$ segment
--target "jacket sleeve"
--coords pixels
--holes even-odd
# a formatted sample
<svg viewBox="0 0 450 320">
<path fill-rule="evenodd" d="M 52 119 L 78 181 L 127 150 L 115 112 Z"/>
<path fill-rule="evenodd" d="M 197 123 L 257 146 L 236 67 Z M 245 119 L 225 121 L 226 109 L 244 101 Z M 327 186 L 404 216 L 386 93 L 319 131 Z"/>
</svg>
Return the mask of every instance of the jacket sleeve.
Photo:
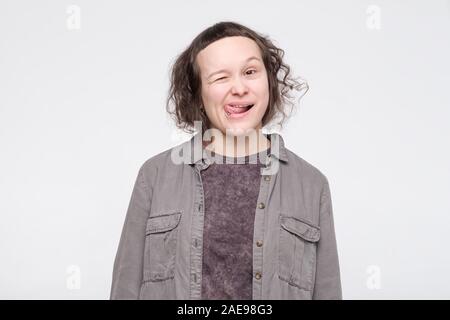
<svg viewBox="0 0 450 320">
<path fill-rule="evenodd" d="M 320 228 L 321 234 L 319 242 L 317 244 L 317 258 L 315 284 L 312 299 L 317 300 L 323 299 L 332 300 L 342 300 L 342 293 L 340 275 L 340 271 L 334 223 L 332 203 L 329 184 L 326 176 L 321 196 L 320 207 Z"/>
<path fill-rule="evenodd" d="M 140 288 L 142 280 L 146 222 L 149 215 L 152 193 L 151 187 L 147 186 L 144 181 L 143 166 L 141 166 L 137 175 L 125 218 L 117 251 L 114 262 L 111 288 L 110 299 L 139 299 Z"/>
</svg>

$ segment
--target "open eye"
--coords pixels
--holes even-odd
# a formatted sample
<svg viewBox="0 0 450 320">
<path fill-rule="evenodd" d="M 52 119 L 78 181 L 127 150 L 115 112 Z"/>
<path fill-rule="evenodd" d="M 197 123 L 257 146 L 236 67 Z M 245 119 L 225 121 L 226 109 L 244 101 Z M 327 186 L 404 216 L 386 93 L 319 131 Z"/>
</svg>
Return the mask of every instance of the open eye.
<svg viewBox="0 0 450 320">
<path fill-rule="evenodd" d="M 248 69 L 246 73 L 249 75 L 253 74 L 257 72 L 258 71 L 254 69 L 250 69 L 249 71 Z M 254 71 L 254 73 L 251 73 L 249 74 L 247 73 L 251 71 Z"/>
</svg>

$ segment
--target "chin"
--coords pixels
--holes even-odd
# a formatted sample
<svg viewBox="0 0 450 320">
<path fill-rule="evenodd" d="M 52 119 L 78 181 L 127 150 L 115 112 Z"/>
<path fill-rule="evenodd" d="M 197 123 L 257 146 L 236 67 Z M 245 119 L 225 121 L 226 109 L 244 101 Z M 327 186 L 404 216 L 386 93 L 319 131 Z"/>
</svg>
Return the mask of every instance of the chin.
<svg viewBox="0 0 450 320">
<path fill-rule="evenodd" d="M 249 124 L 245 124 L 235 125 L 237 124 L 226 127 L 225 128 L 225 132 L 230 134 L 237 135 L 243 135 L 257 129 L 258 125 L 256 123 L 255 125 Z"/>
</svg>

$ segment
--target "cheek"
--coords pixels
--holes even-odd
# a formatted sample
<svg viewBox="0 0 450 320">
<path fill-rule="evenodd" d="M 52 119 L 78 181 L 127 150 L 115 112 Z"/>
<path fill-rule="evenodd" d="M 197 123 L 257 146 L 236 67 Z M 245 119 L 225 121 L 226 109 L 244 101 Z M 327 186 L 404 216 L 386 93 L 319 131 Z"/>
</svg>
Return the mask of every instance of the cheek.
<svg viewBox="0 0 450 320">
<path fill-rule="evenodd" d="M 264 74 L 264 75 L 260 77 L 255 81 L 252 84 L 253 89 L 260 97 L 263 96 L 267 95 L 269 91 L 269 86 L 268 79 L 266 74 Z"/>
<path fill-rule="evenodd" d="M 224 100 L 226 96 L 227 90 L 224 86 L 215 86 L 211 87 L 208 93 L 208 96 L 211 103 L 215 105 L 217 104 L 221 104 Z"/>
<path fill-rule="evenodd" d="M 269 100 L 269 88 L 267 83 L 265 82 L 259 82 L 254 88 L 255 95 L 256 95 L 258 100 L 263 103 L 264 106 L 266 106 Z"/>
<path fill-rule="evenodd" d="M 205 107 L 207 115 L 210 120 L 214 122 L 219 116 L 222 105 L 222 103 L 226 97 L 225 95 L 226 91 L 221 89 L 221 88 L 216 87 L 211 89 L 207 91 L 209 92 L 205 92 L 204 98 Z"/>
</svg>

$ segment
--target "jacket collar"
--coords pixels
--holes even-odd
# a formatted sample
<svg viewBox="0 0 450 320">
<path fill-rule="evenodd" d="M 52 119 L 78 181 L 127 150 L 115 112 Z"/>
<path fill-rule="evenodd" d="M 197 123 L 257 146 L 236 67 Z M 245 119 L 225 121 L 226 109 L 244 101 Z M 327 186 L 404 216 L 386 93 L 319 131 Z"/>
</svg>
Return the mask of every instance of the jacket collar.
<svg viewBox="0 0 450 320">
<path fill-rule="evenodd" d="M 180 147 L 182 148 L 183 152 L 187 151 L 189 153 L 185 159 L 185 163 L 190 164 L 195 164 L 205 160 L 208 158 L 207 152 L 203 152 L 203 144 L 201 132 L 198 132 L 186 142 L 182 143 Z M 274 157 L 284 162 L 288 162 L 287 150 L 285 146 L 284 141 L 281 135 L 277 133 L 263 134 L 270 140 L 271 144 L 270 151 L 269 155 Z"/>
</svg>

